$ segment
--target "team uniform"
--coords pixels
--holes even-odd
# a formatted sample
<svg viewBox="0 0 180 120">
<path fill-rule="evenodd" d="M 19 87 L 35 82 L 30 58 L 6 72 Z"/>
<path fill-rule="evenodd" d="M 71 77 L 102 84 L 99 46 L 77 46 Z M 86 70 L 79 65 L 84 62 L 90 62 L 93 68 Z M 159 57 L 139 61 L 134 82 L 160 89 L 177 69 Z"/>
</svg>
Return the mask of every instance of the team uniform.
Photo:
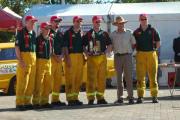
<svg viewBox="0 0 180 120">
<path fill-rule="evenodd" d="M 74 32 L 73 27 L 70 28 L 70 29 L 65 32 L 64 36 L 65 46 L 67 46 L 69 54 L 69 56 L 71 60 L 71 67 L 68 67 L 66 62 L 65 68 L 66 86 L 65 85 L 66 91 L 66 96 L 68 103 L 68 105 L 82 105 L 82 102 L 79 101 L 78 96 L 80 91 L 80 87 L 82 82 L 83 68 L 84 61 L 83 50 L 83 42 L 82 35 L 83 37 L 83 33 L 80 29 L 78 32 Z"/>
<path fill-rule="evenodd" d="M 149 25 L 148 26 L 148 27 L 144 32 L 141 27 L 137 28 L 134 32 L 133 34 L 134 34 L 136 41 L 136 48 L 137 52 L 136 57 L 136 64 L 137 82 L 137 89 L 138 97 L 144 97 L 145 89 L 146 85 L 145 83 L 146 73 L 147 73 L 149 78 L 150 84 L 151 97 L 157 97 L 158 93 L 157 73 L 158 67 L 158 59 L 157 52 L 155 44 L 160 41 L 159 35 L 158 34 L 156 30 Z"/>
<path fill-rule="evenodd" d="M 53 55 L 51 60 L 52 62 L 52 76 L 53 80 L 52 87 L 52 98 L 51 103 L 57 105 L 65 105 L 65 103 L 62 103 L 59 98 L 60 96 L 60 88 L 62 84 L 62 60 L 58 61 L 55 58 L 55 56 L 63 56 L 63 51 L 62 51 L 64 44 L 63 38 L 63 34 L 58 30 L 57 32 L 51 29 L 50 34 L 50 36 L 53 40 L 54 47 L 53 51 Z"/>
<path fill-rule="evenodd" d="M 36 35 L 34 31 L 28 32 L 27 28 L 26 27 L 17 33 L 16 39 L 15 46 L 18 46 L 20 50 L 20 54 L 22 58 L 26 65 L 26 67 L 24 68 L 21 67 L 19 63 L 17 66 L 17 70 L 16 74 L 17 78 L 16 95 L 16 106 L 21 106 L 26 105 L 24 106 L 29 106 L 32 104 L 31 102 L 34 86 L 35 77 L 36 71 Z"/>
<path fill-rule="evenodd" d="M 35 85 L 34 93 L 33 98 L 33 104 L 36 105 L 41 105 L 43 107 L 49 107 L 49 95 L 51 91 L 52 78 L 51 73 L 51 63 L 52 47 L 53 49 L 52 43 L 49 36 L 46 38 L 43 37 L 41 33 L 37 38 L 37 47 L 36 51 L 37 61 L 37 69 Z"/>
<path fill-rule="evenodd" d="M 107 63 L 107 59 L 105 53 L 107 46 L 111 44 L 111 41 L 109 36 L 108 33 L 102 30 L 98 31 L 100 32 L 95 32 L 92 28 L 91 30 L 87 32 L 87 33 L 84 37 L 83 44 L 86 48 L 87 52 L 88 52 L 89 56 L 87 60 L 87 78 L 86 89 L 87 97 L 88 101 L 93 103 L 94 99 L 95 101 L 95 96 L 97 99 L 99 104 L 103 103 L 107 103 L 106 102 L 104 99 L 104 94 L 106 83 Z"/>
</svg>

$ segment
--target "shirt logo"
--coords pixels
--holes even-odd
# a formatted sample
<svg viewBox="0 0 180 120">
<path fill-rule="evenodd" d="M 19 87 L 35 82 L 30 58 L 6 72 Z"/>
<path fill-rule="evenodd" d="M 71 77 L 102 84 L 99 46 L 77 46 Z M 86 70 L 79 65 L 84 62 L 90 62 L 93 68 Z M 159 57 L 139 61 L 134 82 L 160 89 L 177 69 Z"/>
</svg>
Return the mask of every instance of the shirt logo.
<svg viewBox="0 0 180 120">
<path fill-rule="evenodd" d="M 72 34 L 72 37 L 75 37 L 75 34 Z"/>
</svg>

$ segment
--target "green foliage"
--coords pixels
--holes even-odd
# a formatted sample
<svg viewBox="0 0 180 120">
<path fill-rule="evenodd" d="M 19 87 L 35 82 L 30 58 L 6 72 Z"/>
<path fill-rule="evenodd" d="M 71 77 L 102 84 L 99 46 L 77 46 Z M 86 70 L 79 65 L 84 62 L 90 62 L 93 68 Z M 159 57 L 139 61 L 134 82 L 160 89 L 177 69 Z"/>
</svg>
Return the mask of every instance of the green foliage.
<svg viewBox="0 0 180 120">
<path fill-rule="evenodd" d="M 0 43 L 5 42 L 14 42 L 15 40 L 15 36 L 14 38 L 15 34 L 16 33 L 8 32 L 4 32 L 0 31 Z"/>
</svg>

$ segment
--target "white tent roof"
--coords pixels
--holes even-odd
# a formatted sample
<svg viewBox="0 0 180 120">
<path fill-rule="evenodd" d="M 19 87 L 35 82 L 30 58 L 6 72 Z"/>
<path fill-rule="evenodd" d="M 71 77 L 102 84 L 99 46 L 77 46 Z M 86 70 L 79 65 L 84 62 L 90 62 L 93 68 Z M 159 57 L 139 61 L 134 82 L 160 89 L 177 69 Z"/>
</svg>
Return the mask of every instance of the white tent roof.
<svg viewBox="0 0 180 120">
<path fill-rule="evenodd" d="M 59 16 L 73 16 L 77 15 L 86 16 L 91 15 L 89 16 L 96 15 L 106 15 L 111 14 L 111 15 L 136 14 L 144 13 L 151 14 L 169 14 L 169 13 L 173 14 L 180 13 L 180 2 L 155 2 L 151 3 L 127 3 L 115 4 L 117 3 L 109 4 L 84 4 L 66 5 L 36 5 L 31 8 L 26 14 L 28 15 L 32 15 L 31 14 L 37 17 L 46 16 L 58 15 Z"/>
<path fill-rule="evenodd" d="M 115 15 L 119 15 L 136 14 L 146 13 L 149 14 L 171 14 L 169 13 L 173 14 L 180 13 L 180 2 L 154 2 L 152 3 L 129 3 L 117 4 L 113 4 L 112 8 L 111 6 L 110 14 Z"/>
<path fill-rule="evenodd" d="M 33 14 L 35 16 L 50 16 L 54 15 L 65 16 L 72 16 L 79 15 L 83 16 L 92 15 L 107 15 L 110 9 L 111 4 L 77 4 L 73 5 L 37 5 L 33 6 L 27 14 Z"/>
<path fill-rule="evenodd" d="M 36 5 L 31 8 L 26 14 L 27 15 L 32 15 L 36 17 L 41 20 L 42 18 L 44 21 L 49 20 L 50 16 L 51 16 L 55 15 L 63 17 L 63 21 L 64 20 L 67 22 L 72 22 L 72 19 L 69 19 L 67 17 L 71 17 L 74 16 L 78 15 L 83 16 L 83 17 L 85 21 L 89 18 L 88 16 L 96 15 L 100 15 L 104 16 L 108 15 L 110 8 L 112 4 L 78 4 L 74 5 Z M 68 16 L 66 17 L 64 16 Z"/>
</svg>

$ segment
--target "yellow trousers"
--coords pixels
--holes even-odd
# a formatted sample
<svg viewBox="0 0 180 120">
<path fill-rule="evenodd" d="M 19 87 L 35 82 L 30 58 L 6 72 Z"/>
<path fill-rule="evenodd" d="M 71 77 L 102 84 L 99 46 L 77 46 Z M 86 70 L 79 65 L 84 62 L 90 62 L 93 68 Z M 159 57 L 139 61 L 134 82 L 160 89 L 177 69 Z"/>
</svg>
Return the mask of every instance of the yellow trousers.
<svg viewBox="0 0 180 120">
<path fill-rule="evenodd" d="M 83 54 L 79 53 L 74 53 L 70 54 L 71 63 L 71 67 L 68 67 L 66 63 L 65 67 L 65 71 L 66 83 L 65 89 L 66 87 L 66 97 L 67 101 L 74 100 L 78 100 L 78 96 L 80 91 L 80 87 L 82 83 L 83 74 L 83 70 L 84 58 Z"/>
<path fill-rule="evenodd" d="M 90 56 L 87 61 L 87 78 L 86 89 L 87 99 L 90 100 L 94 100 L 96 95 L 97 100 L 98 100 L 104 99 L 104 93 L 106 85 L 106 80 L 107 68 L 106 70 L 107 66 L 107 59 L 105 55 L 102 55 L 98 56 Z"/>
<path fill-rule="evenodd" d="M 21 56 L 26 65 L 26 68 L 25 69 L 21 67 L 20 67 L 19 63 L 17 66 L 17 70 L 16 75 L 17 79 L 16 94 L 16 105 L 27 105 L 31 104 L 32 97 L 34 86 L 35 77 L 36 71 L 36 53 L 30 52 L 21 52 Z"/>
<path fill-rule="evenodd" d="M 60 88 L 62 84 L 62 73 L 63 75 L 62 70 L 62 61 L 58 62 L 56 61 L 54 57 L 53 56 L 51 60 L 52 64 L 52 80 L 53 78 L 52 87 L 52 100 L 50 101 L 54 102 L 58 102 L 59 101 L 60 93 Z"/>
<path fill-rule="evenodd" d="M 148 75 L 149 80 L 150 84 L 150 89 L 152 98 L 153 97 L 157 97 L 158 91 L 157 75 L 158 63 L 157 53 L 155 51 L 147 52 L 138 51 L 136 57 L 136 66 L 137 82 L 137 91 L 138 97 L 144 97 L 146 85 L 145 82 L 146 75 Z"/>
<path fill-rule="evenodd" d="M 52 82 L 51 71 L 51 60 L 37 58 L 37 70 L 36 74 L 35 87 L 33 95 L 33 104 L 36 105 L 38 104 L 41 105 L 47 104 L 49 101 L 49 95 L 51 91 Z"/>
</svg>

